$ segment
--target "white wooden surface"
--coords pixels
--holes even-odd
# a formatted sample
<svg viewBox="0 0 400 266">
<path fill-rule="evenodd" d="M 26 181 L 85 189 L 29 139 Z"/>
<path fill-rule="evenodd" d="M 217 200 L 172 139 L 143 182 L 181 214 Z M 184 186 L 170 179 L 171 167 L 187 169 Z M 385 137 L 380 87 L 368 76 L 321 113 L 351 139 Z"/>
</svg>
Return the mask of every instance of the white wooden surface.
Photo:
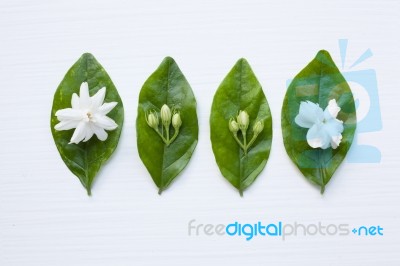
<svg viewBox="0 0 400 266">
<path fill-rule="evenodd" d="M 195 1 L 118 1 L 14 1 L 2 0 L 0 4 L 0 122 L 0 265 L 205 265 L 377 265 L 379 261 L 389 265 L 400 265 L 400 243 L 399 114 L 398 110 L 400 58 L 399 17 L 400 5 L 399 1 L 254 1 L 223 1 L 217 0 Z M 376 164 L 343 164 L 328 186 L 324 196 L 308 184 L 286 156 L 280 132 L 280 111 L 287 80 L 291 78 L 311 60 L 319 49 L 328 49 L 339 65 L 340 59 L 337 41 L 341 38 L 349 38 L 348 63 L 352 62 L 369 47 L 375 55 L 359 67 L 376 69 L 384 130 L 360 135 L 360 142 L 379 147 L 383 160 Z M 93 189 L 93 196 L 89 199 L 78 181 L 64 165 L 54 145 L 49 126 L 50 110 L 54 91 L 70 66 L 86 51 L 93 53 L 111 76 L 125 103 L 125 125 L 118 149 L 99 175 Z M 274 138 L 270 160 L 257 181 L 241 198 L 221 176 L 213 158 L 209 137 L 209 117 L 212 97 L 218 85 L 239 57 L 248 59 L 263 86 L 273 112 Z M 148 76 L 167 55 L 173 56 L 191 84 L 197 98 L 200 129 L 199 142 L 191 163 L 171 187 L 160 197 L 137 153 L 135 123 L 139 89 Z M 247 242 L 242 238 L 226 237 L 188 236 L 187 227 L 190 219 L 203 223 L 255 222 L 262 221 L 345 223 L 356 225 L 382 225 L 385 229 L 383 237 L 294 237 L 284 241 L 272 238 L 257 238 Z"/>
</svg>

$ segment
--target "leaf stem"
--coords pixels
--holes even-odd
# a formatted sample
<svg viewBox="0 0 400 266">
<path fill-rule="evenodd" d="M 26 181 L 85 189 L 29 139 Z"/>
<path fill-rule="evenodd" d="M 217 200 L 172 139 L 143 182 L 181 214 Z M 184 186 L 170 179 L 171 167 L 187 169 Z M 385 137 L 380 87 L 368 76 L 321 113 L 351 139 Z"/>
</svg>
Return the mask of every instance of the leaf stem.
<svg viewBox="0 0 400 266">
<path fill-rule="evenodd" d="M 167 140 L 166 144 L 169 145 L 170 141 L 169 140 L 169 125 L 167 126 L 168 125 L 164 125 L 166 133 L 166 140 Z"/>
<path fill-rule="evenodd" d="M 176 129 L 175 130 L 173 137 L 170 139 L 168 144 L 167 145 L 167 146 L 173 142 L 175 140 L 179 133 L 179 129 L 180 128 Z"/>
<path fill-rule="evenodd" d="M 155 130 L 160 137 L 161 137 L 165 144 L 166 143 L 167 145 L 167 141 L 164 137 L 159 131 L 155 129 Z"/>
<path fill-rule="evenodd" d="M 258 135 L 259 134 L 254 134 L 252 138 L 248 144 L 246 148 L 247 148 L 247 149 L 251 147 L 251 146 L 254 142 L 256 139 Z"/>
<path fill-rule="evenodd" d="M 91 188 L 89 184 L 89 187 L 86 188 L 88 196 L 91 196 Z"/>
<path fill-rule="evenodd" d="M 242 129 L 243 140 L 244 144 L 243 142 L 244 152 L 246 156 L 247 154 L 247 148 L 248 148 L 247 144 L 246 131 L 243 131 Z"/>
<path fill-rule="evenodd" d="M 245 149 L 245 147 L 244 146 L 238 138 L 237 135 L 237 133 L 233 133 L 234 138 L 239 145 L 244 151 Z"/>
<path fill-rule="evenodd" d="M 323 156 L 323 151 L 324 150 L 320 149 L 318 151 L 318 170 L 321 183 L 322 183 L 320 193 L 323 194 L 325 190 L 324 170 L 325 166 L 325 162 Z"/>
</svg>

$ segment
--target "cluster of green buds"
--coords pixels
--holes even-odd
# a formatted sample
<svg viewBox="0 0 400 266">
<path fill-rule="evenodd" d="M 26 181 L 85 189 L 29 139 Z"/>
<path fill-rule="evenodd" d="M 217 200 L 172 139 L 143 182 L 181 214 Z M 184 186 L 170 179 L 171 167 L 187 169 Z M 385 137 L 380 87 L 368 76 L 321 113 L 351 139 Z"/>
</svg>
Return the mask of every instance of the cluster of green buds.
<svg viewBox="0 0 400 266">
<path fill-rule="evenodd" d="M 166 145 L 169 146 L 177 137 L 179 133 L 179 130 L 182 124 L 182 120 L 181 119 L 180 114 L 177 110 L 173 109 L 171 110 L 168 105 L 164 104 L 161 109 L 160 113 L 161 121 L 161 126 L 159 124 L 159 117 L 156 111 L 153 110 L 146 114 L 146 121 L 148 125 L 156 131 Z M 171 123 L 174 130 L 174 133 L 170 139 L 170 129 Z M 162 128 L 160 132 L 160 127 Z"/>
<path fill-rule="evenodd" d="M 237 119 L 231 118 L 229 121 L 229 129 L 232 133 L 234 138 L 239 145 L 243 150 L 246 155 L 248 150 L 249 149 L 256 139 L 259 134 L 263 131 L 264 125 L 264 121 L 260 120 L 255 123 L 253 127 L 253 135 L 250 141 L 250 142 L 247 143 L 247 131 L 249 124 L 249 116 L 247 112 L 242 110 L 240 110 L 236 118 Z M 243 137 L 243 142 L 239 139 L 238 134 L 239 129 L 241 131 L 242 139 Z"/>
</svg>

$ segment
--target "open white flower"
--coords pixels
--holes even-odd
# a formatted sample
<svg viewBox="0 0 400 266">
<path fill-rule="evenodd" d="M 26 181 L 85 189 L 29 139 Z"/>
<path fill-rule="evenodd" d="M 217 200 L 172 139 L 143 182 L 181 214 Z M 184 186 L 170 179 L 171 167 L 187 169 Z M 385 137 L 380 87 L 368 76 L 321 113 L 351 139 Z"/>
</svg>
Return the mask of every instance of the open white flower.
<svg viewBox="0 0 400 266">
<path fill-rule="evenodd" d="M 117 102 L 103 103 L 106 93 L 106 88 L 104 87 L 99 90 L 94 96 L 90 97 L 89 93 L 88 82 L 83 82 L 80 87 L 80 93 L 79 97 L 75 92 L 72 96 L 71 103 L 72 108 L 68 108 L 59 110 L 55 114 L 60 122 L 54 128 L 59 131 L 66 130 L 75 129 L 70 141 L 70 143 L 74 143 L 77 144 L 82 141 L 86 142 L 95 134 L 99 140 L 104 141 L 107 139 L 108 135 L 105 130 L 115 130 L 118 126 L 114 120 L 106 116 L 117 104 Z"/>
<path fill-rule="evenodd" d="M 343 125 L 343 121 L 336 119 L 336 118 L 341 108 L 337 104 L 335 99 L 331 99 L 324 112 L 319 105 L 309 101 L 304 101 L 300 103 L 299 113 L 295 119 L 296 124 L 304 128 L 309 128 L 306 136 L 308 144 L 313 148 L 319 148 L 326 149 L 330 147 L 336 149 L 339 145 L 342 139 Z"/>
</svg>

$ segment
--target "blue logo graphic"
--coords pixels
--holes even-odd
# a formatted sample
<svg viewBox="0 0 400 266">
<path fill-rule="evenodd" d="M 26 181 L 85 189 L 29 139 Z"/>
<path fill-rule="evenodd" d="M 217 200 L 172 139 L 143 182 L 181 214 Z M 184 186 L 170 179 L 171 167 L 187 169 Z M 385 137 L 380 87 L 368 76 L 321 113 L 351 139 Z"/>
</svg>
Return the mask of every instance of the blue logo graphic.
<svg viewBox="0 0 400 266">
<path fill-rule="evenodd" d="M 352 232 L 354 235 L 363 236 L 377 236 L 375 235 L 383 236 L 383 226 L 382 228 L 379 224 L 378 226 L 361 226 L 358 228 L 353 228 Z"/>
<path fill-rule="evenodd" d="M 282 236 L 282 221 L 277 224 L 272 223 L 267 225 L 263 225 L 260 221 L 258 223 L 254 224 L 241 224 L 236 221 L 236 222 L 227 225 L 225 229 L 227 235 L 232 236 L 236 236 L 234 235 L 241 236 L 245 236 L 247 241 L 251 240 L 253 237 L 258 235 L 263 236 Z"/>
<path fill-rule="evenodd" d="M 346 161 L 349 163 L 379 163 L 381 160 L 381 152 L 377 147 L 358 143 L 358 136 L 364 133 L 377 132 L 382 130 L 382 122 L 380 108 L 376 73 L 374 69 L 352 70 L 352 68 L 357 66 L 369 58 L 373 56 L 371 49 L 367 49 L 360 57 L 345 70 L 348 39 L 339 39 L 339 46 L 340 50 L 342 74 L 349 84 L 355 98 L 357 117 L 357 127 L 352 145 L 346 157 Z M 293 79 L 289 79 L 287 82 L 287 86 L 289 86 Z M 303 167 L 309 167 L 308 165 Z"/>
<path fill-rule="evenodd" d="M 339 44 L 341 59 L 342 74 L 350 85 L 356 100 L 357 116 L 358 123 L 352 146 L 347 155 L 347 162 L 352 163 L 379 163 L 381 160 L 381 154 L 378 148 L 370 145 L 358 144 L 358 136 L 363 133 L 382 131 L 382 122 L 379 101 L 377 81 L 375 70 L 371 69 L 352 71 L 351 69 L 373 56 L 372 50 L 368 49 L 352 64 L 350 66 L 347 71 L 342 71 L 345 69 L 348 40 L 346 39 L 340 39 Z"/>
</svg>

